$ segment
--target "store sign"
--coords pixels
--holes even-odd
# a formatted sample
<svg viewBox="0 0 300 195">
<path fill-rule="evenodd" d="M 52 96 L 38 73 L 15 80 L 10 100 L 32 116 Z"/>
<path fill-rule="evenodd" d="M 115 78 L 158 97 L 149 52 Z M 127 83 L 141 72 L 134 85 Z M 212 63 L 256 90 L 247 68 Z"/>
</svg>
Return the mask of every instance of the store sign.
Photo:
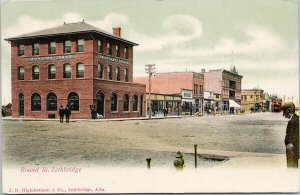
<svg viewBox="0 0 300 195">
<path fill-rule="evenodd" d="M 68 60 L 75 59 L 75 55 L 65 55 L 61 56 L 52 56 L 38 57 L 34 57 L 28 58 L 28 61 L 31 62 L 48 61 L 64 60 Z"/>
<path fill-rule="evenodd" d="M 125 64 L 128 64 L 128 61 L 126 60 L 121 59 L 109 56 L 105 56 L 100 54 L 98 55 L 98 59 L 104 60 L 108 60 L 114 62 Z"/>
</svg>

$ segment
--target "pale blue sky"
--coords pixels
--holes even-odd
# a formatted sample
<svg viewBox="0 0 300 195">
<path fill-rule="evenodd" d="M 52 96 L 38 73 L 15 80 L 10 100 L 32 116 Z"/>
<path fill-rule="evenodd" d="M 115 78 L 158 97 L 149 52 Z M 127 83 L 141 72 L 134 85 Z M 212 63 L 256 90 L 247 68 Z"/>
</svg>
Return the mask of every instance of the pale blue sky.
<svg viewBox="0 0 300 195">
<path fill-rule="evenodd" d="M 21 34 L 59 25 L 65 22 L 78 22 L 84 20 L 88 23 L 111 33 L 114 26 L 121 26 L 123 37 L 139 44 L 134 51 L 134 76 L 144 76 L 144 64 L 155 63 L 157 72 L 184 71 L 200 71 L 203 67 L 207 70 L 223 68 L 228 69 L 234 64 L 240 74 L 244 76 L 242 80 L 242 88 L 252 88 L 258 86 L 268 92 L 282 95 L 298 97 L 299 90 L 298 57 L 298 13 L 296 0 L 87 0 L 83 1 L 77 0 L 9 0 L 2 3 L 1 12 L 1 50 L 2 54 L 1 67 L 2 89 L 3 93 L 2 98 L 3 103 L 11 102 L 10 87 L 10 51 L 9 44 L 2 39 Z"/>
</svg>

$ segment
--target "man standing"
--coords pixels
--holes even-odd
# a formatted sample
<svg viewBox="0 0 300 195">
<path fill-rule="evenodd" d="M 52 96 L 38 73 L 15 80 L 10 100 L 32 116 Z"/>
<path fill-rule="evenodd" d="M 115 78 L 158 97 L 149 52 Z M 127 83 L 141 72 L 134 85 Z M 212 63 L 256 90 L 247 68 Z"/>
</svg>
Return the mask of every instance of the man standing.
<svg viewBox="0 0 300 195">
<path fill-rule="evenodd" d="M 299 116 L 295 114 L 295 105 L 291 102 L 287 102 L 282 106 L 283 114 L 286 118 L 290 119 L 287 125 L 286 132 L 285 140 L 286 150 L 287 166 L 289 167 L 296 168 L 298 167 L 299 151 Z"/>
<path fill-rule="evenodd" d="M 69 123 L 69 118 L 71 114 L 71 111 L 68 104 L 65 109 L 66 121 L 66 123 Z"/>
<path fill-rule="evenodd" d="M 63 123 L 63 121 L 65 113 L 65 108 L 64 110 L 63 105 L 61 105 L 61 107 L 59 109 L 60 123 Z"/>
</svg>

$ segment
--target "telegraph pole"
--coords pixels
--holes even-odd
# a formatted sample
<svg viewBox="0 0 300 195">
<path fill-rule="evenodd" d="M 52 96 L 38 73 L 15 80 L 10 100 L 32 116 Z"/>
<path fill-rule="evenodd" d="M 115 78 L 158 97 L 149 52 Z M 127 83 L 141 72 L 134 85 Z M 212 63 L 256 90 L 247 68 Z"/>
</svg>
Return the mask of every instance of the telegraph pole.
<svg viewBox="0 0 300 195">
<path fill-rule="evenodd" d="M 149 109 L 148 111 L 149 119 L 151 119 L 152 108 L 151 103 L 151 77 L 154 72 L 155 74 L 155 64 L 147 64 L 149 65 L 145 65 L 145 71 L 147 75 L 148 73 L 149 77 L 149 99 L 148 97 L 149 101 L 148 99 L 149 103 L 148 101 L 149 105 Z"/>
</svg>

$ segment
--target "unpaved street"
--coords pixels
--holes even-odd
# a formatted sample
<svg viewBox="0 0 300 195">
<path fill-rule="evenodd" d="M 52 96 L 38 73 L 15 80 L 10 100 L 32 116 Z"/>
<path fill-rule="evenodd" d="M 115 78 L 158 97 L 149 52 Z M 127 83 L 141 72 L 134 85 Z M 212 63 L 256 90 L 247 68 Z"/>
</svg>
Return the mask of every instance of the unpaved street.
<svg viewBox="0 0 300 195">
<path fill-rule="evenodd" d="M 178 150 L 185 152 L 186 163 L 192 163 L 193 157 L 194 144 L 198 144 L 198 152 L 201 154 L 208 154 L 212 152 L 215 154 L 227 152 L 242 152 L 280 154 L 285 152 L 283 143 L 287 121 L 283 118 L 281 113 L 257 113 L 253 114 L 218 116 L 193 117 L 147 120 L 109 121 L 76 121 L 61 124 L 57 121 L 21 121 L 3 120 L 3 153 L 4 166 L 15 165 L 80 164 L 88 166 L 100 165 L 125 166 L 141 166 L 146 165 L 145 159 L 151 157 L 154 166 L 163 166 L 167 164 L 172 164 L 175 155 Z M 210 167 L 211 163 L 208 161 L 203 163 Z"/>
</svg>

